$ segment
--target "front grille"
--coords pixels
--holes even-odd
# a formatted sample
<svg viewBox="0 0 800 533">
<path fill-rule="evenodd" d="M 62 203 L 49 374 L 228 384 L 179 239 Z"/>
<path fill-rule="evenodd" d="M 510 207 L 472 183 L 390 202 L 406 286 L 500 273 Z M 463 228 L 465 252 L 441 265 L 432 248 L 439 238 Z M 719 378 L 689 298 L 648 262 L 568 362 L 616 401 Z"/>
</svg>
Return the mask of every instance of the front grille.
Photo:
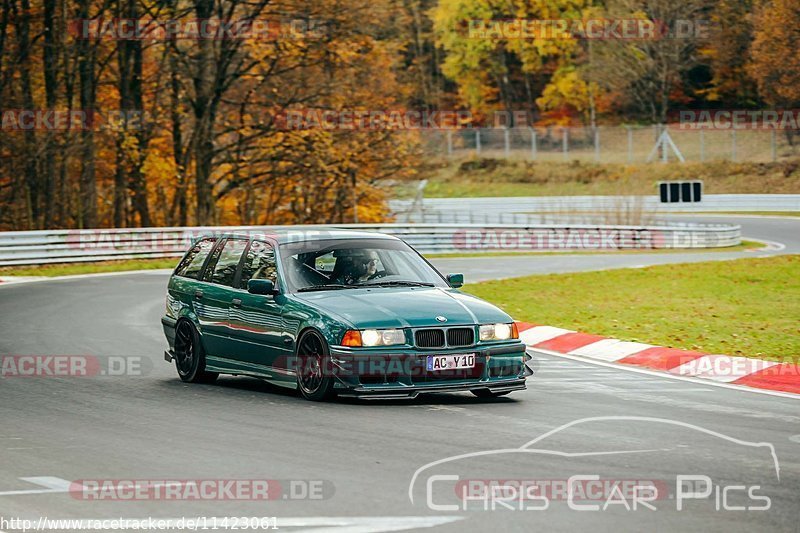
<svg viewBox="0 0 800 533">
<path fill-rule="evenodd" d="M 478 380 L 483 377 L 486 365 L 485 360 L 482 356 L 476 357 L 475 367 L 467 369 L 427 371 L 427 356 L 385 356 L 383 357 L 370 357 L 362 359 L 351 369 L 362 387 L 376 387 L 386 385 L 415 385 L 455 381 Z"/>
<path fill-rule="evenodd" d="M 424 329 L 415 331 L 415 342 L 418 347 L 427 348 L 439 348 L 445 346 L 445 335 L 443 329 Z"/>
<path fill-rule="evenodd" d="M 459 347 L 470 346 L 474 344 L 474 330 L 471 328 L 452 328 L 447 330 L 447 342 L 450 347 Z"/>
</svg>

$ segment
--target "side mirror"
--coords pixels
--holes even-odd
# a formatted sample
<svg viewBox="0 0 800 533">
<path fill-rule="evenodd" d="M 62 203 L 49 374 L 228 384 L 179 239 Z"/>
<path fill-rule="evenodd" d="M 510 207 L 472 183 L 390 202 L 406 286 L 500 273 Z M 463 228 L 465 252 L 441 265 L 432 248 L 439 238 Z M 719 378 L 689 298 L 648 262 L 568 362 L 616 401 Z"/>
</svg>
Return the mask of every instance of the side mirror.
<svg viewBox="0 0 800 533">
<path fill-rule="evenodd" d="M 449 285 L 453 288 L 458 288 L 464 285 L 464 275 L 460 273 L 451 273 L 446 276 L 447 281 Z"/>
<path fill-rule="evenodd" d="M 275 289 L 274 281 L 263 279 L 250 279 L 247 284 L 248 292 L 252 294 L 263 295 L 274 295 L 279 292 Z"/>
</svg>

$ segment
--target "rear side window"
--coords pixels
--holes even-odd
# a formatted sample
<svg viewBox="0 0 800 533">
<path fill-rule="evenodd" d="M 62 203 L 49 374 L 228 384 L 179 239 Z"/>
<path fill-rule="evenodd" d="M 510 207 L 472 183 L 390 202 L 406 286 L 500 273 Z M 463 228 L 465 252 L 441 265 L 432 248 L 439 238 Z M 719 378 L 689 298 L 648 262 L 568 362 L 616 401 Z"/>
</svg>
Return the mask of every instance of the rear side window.
<svg viewBox="0 0 800 533">
<path fill-rule="evenodd" d="M 195 279 L 199 279 L 200 272 L 208 255 L 216 243 L 216 239 L 212 238 L 203 239 L 196 243 L 179 264 L 175 271 L 175 275 Z"/>
<path fill-rule="evenodd" d="M 204 280 L 213 283 L 232 287 L 238 266 L 243 252 L 247 244 L 247 240 L 237 239 L 229 239 L 224 245 L 215 263 L 209 263 Z"/>
<path fill-rule="evenodd" d="M 247 289 L 247 284 L 250 279 L 265 279 L 270 280 L 277 285 L 277 270 L 275 254 L 272 246 L 267 243 L 260 241 L 254 241 L 251 245 L 244 259 L 239 286 L 242 289 Z"/>
</svg>

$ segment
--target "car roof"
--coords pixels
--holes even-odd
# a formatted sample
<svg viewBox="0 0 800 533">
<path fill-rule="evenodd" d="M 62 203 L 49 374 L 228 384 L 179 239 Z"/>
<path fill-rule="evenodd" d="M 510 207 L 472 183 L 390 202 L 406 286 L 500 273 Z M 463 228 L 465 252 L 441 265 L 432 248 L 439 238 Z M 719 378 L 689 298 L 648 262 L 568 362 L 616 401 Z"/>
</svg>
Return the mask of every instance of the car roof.
<svg viewBox="0 0 800 533">
<path fill-rule="evenodd" d="M 374 231 L 339 229 L 331 229 L 327 227 L 318 227 L 308 226 L 289 229 L 254 228 L 250 230 L 239 230 L 231 232 L 226 232 L 214 235 L 219 238 L 236 237 L 251 239 L 268 238 L 276 241 L 280 244 L 286 244 L 306 240 L 363 239 L 375 239 L 400 240 L 391 235 Z"/>
</svg>

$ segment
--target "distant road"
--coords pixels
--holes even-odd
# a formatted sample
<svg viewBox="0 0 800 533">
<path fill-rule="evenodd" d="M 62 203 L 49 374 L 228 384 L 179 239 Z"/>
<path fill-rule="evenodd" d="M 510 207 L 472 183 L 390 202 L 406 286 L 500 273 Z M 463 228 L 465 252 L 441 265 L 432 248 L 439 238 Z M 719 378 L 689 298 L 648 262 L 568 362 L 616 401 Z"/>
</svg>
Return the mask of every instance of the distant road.
<svg viewBox="0 0 800 533">
<path fill-rule="evenodd" d="M 748 257 L 765 257 L 775 255 L 800 253 L 800 218 L 782 217 L 717 216 L 667 216 L 669 221 L 708 223 L 712 224 L 729 223 L 741 225 L 743 238 L 774 242 L 786 246 L 779 250 L 754 250 L 730 252 L 642 253 L 624 253 L 566 254 L 562 255 L 544 254 L 540 257 L 531 255 L 493 257 L 443 258 L 430 260 L 442 273 L 457 272 L 464 273 L 467 282 L 481 281 L 538 274 L 597 270 L 665 264 L 737 259 Z"/>
</svg>

